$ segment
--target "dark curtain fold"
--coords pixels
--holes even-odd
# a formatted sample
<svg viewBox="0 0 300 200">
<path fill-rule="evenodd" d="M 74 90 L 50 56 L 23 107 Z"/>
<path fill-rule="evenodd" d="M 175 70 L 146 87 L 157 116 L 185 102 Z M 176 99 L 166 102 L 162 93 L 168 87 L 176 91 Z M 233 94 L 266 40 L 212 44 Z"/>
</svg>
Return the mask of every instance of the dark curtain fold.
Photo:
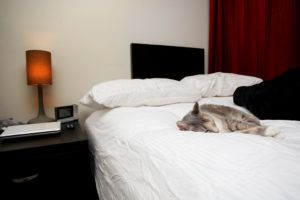
<svg viewBox="0 0 300 200">
<path fill-rule="evenodd" d="M 296 66 L 300 66 L 300 56 L 299 52 L 300 44 L 300 34 L 299 27 L 300 23 L 299 8 L 299 0 L 210 0 L 210 11 L 209 66 L 209 73 L 218 71 L 229 72 L 257 76 L 267 80 L 271 79 L 285 71 Z"/>
</svg>

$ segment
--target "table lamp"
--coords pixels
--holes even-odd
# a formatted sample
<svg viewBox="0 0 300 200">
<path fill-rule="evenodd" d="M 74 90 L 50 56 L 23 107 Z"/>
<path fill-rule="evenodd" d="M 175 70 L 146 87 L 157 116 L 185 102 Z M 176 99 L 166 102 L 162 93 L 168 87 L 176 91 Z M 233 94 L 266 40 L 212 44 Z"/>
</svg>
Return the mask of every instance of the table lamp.
<svg viewBox="0 0 300 200">
<path fill-rule="evenodd" d="M 36 123 L 49 122 L 54 121 L 54 119 L 47 117 L 44 110 L 43 95 L 42 85 L 51 85 L 52 83 L 52 79 L 51 58 L 51 53 L 47 51 L 39 50 L 27 50 L 26 53 L 26 58 L 27 80 L 27 84 L 30 85 L 35 85 L 37 86 L 38 94 L 38 112 L 37 117 L 29 120 L 28 122 L 29 124 Z"/>
</svg>

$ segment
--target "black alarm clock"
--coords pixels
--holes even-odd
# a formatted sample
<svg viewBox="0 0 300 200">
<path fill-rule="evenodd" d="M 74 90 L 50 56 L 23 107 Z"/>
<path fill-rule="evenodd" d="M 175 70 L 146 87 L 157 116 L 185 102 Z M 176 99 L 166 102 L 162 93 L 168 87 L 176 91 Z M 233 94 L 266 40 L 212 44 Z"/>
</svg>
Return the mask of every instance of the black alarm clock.
<svg viewBox="0 0 300 200">
<path fill-rule="evenodd" d="M 78 121 L 78 105 L 74 104 L 72 105 L 65 106 L 55 107 L 55 116 L 56 120 L 61 122 L 62 123 L 69 123 L 71 122 Z"/>
</svg>

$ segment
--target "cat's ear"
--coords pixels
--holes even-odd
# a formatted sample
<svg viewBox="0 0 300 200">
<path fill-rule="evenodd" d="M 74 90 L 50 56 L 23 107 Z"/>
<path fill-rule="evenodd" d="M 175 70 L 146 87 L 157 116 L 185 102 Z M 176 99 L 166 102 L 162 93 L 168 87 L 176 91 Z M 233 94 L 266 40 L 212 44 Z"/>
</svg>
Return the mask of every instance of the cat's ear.
<svg viewBox="0 0 300 200">
<path fill-rule="evenodd" d="M 195 115 L 199 114 L 199 106 L 197 101 L 194 105 L 192 112 L 193 115 Z"/>
</svg>

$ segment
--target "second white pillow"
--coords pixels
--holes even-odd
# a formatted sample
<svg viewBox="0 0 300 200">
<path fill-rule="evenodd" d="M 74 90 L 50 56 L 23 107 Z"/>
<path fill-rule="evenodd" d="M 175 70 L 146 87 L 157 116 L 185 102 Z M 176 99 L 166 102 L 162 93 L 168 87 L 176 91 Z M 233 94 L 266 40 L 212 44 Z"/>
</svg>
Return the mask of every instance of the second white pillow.
<svg viewBox="0 0 300 200">
<path fill-rule="evenodd" d="M 201 95 L 202 97 L 225 96 L 232 96 L 237 87 L 244 86 L 248 86 L 256 84 L 262 82 L 262 79 L 256 77 L 250 76 L 242 75 L 231 73 L 216 72 L 216 73 L 196 75 L 183 78 L 181 81 L 183 83 L 190 87 L 194 87 Z"/>
</svg>

